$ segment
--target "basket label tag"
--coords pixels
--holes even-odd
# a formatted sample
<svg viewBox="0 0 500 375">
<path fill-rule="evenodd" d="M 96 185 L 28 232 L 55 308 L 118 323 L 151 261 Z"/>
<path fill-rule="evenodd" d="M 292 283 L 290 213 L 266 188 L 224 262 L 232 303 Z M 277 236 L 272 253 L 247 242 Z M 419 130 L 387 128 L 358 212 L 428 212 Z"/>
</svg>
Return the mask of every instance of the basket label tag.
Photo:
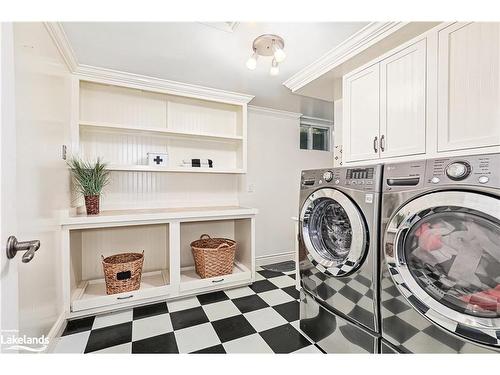
<svg viewBox="0 0 500 375">
<path fill-rule="evenodd" d="M 369 193 L 365 194 L 365 203 L 373 203 L 373 198 L 374 198 L 373 194 Z"/>
<path fill-rule="evenodd" d="M 116 275 L 117 280 L 126 280 L 131 278 L 131 271 L 124 271 L 122 272 L 118 272 Z"/>
</svg>

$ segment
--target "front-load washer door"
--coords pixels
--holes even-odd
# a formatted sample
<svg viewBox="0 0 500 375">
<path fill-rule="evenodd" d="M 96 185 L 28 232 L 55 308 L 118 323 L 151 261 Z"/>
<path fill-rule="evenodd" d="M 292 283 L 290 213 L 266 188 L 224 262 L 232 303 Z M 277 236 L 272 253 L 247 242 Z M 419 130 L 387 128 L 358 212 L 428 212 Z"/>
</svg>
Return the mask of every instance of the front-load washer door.
<svg viewBox="0 0 500 375">
<path fill-rule="evenodd" d="M 361 264 L 366 255 L 368 244 L 366 225 L 361 213 L 355 204 L 343 192 L 330 188 L 322 188 L 311 194 L 303 204 L 300 217 L 302 237 L 310 259 L 319 270 L 331 276 L 345 276 L 355 271 Z"/>
<path fill-rule="evenodd" d="M 500 199 L 479 193 L 458 191 L 444 191 L 431 193 L 414 199 L 399 209 L 391 218 L 384 236 L 384 252 L 391 276 L 399 290 L 412 306 L 429 320 L 445 329 L 466 339 L 488 346 L 500 347 Z"/>
</svg>

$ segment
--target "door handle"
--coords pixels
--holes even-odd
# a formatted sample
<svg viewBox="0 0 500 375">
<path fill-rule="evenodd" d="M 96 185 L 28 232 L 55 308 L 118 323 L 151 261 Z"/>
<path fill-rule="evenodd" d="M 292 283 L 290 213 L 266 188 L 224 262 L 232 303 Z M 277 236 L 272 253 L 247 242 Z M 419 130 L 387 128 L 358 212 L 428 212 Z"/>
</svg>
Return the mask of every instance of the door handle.
<svg viewBox="0 0 500 375">
<path fill-rule="evenodd" d="M 380 139 L 380 148 L 383 153 L 385 150 L 385 135 L 382 135 Z"/>
<path fill-rule="evenodd" d="M 26 251 L 22 257 L 22 262 L 26 263 L 30 262 L 33 258 L 36 252 L 40 247 L 40 240 L 25 241 L 19 242 L 15 236 L 10 236 L 7 241 L 6 251 L 8 260 L 14 258 L 19 251 Z"/>
<path fill-rule="evenodd" d="M 378 136 L 375 136 L 373 142 L 373 148 L 375 153 L 378 153 Z"/>
</svg>

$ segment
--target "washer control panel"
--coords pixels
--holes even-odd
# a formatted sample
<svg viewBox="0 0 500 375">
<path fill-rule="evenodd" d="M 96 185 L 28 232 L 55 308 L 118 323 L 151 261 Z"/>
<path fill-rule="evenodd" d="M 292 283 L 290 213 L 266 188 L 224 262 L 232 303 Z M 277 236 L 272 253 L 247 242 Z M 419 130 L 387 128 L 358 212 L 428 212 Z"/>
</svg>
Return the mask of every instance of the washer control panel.
<svg viewBox="0 0 500 375">
<path fill-rule="evenodd" d="M 349 168 L 345 167 L 339 168 L 303 171 L 301 175 L 301 188 L 303 189 L 324 187 L 325 185 L 335 187 L 335 186 L 364 191 L 379 191 L 380 187 L 379 181 L 382 171 L 382 165 L 374 165 L 374 166 L 359 168 Z"/>
<path fill-rule="evenodd" d="M 491 186 L 500 188 L 500 154 L 488 154 L 484 155 L 478 155 L 462 157 L 453 157 L 427 160 L 426 171 L 426 183 L 430 185 L 461 184 Z"/>
</svg>

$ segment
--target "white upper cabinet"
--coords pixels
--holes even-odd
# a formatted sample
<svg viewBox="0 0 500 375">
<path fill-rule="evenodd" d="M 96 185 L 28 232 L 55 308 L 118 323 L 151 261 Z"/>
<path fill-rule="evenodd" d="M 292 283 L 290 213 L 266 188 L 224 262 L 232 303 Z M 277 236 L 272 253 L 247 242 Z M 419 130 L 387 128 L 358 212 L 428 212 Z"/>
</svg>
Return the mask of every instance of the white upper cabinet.
<svg viewBox="0 0 500 375">
<path fill-rule="evenodd" d="M 402 50 L 380 62 L 380 154 L 382 158 L 420 154 L 425 153 L 426 99 L 426 40 L 424 39 Z"/>
<path fill-rule="evenodd" d="M 438 56 L 438 143 L 437 148 L 439 152 L 485 147 L 500 146 L 500 23 L 455 23 L 439 31 L 438 36 L 439 47 Z"/>
<path fill-rule="evenodd" d="M 379 125 L 380 98 L 379 85 L 379 64 L 375 64 L 367 68 L 354 74 L 344 78 L 344 96 L 343 105 L 344 111 L 343 153 L 346 161 L 358 161 L 378 159 Z"/>
<path fill-rule="evenodd" d="M 346 162 L 354 162 L 399 156 L 405 156 L 425 153 L 426 103 L 426 40 L 421 40 L 411 45 L 395 51 L 384 59 L 366 68 L 355 71 L 345 76 L 343 80 L 344 90 L 343 94 L 344 100 L 343 152 Z"/>
</svg>

